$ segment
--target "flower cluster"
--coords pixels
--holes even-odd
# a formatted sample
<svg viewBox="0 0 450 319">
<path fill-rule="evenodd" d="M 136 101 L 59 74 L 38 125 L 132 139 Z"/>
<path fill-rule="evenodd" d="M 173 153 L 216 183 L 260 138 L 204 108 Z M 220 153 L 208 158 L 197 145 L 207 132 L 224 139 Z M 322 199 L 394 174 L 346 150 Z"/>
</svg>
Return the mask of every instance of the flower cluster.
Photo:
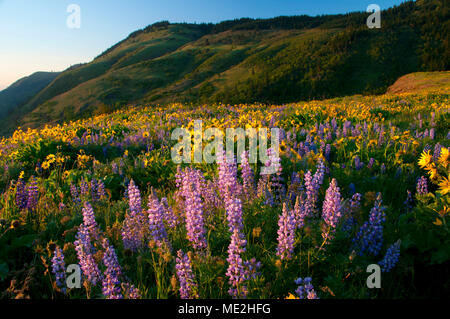
<svg viewBox="0 0 450 319">
<path fill-rule="evenodd" d="M 291 258 L 294 250 L 295 235 L 295 231 L 297 227 L 294 210 L 288 210 L 286 203 L 284 203 L 282 213 L 279 218 L 278 223 L 278 243 L 276 255 L 280 257 L 281 260 Z"/>
<path fill-rule="evenodd" d="M 52 260 L 52 271 L 55 276 L 56 280 L 56 285 L 60 288 L 62 292 L 65 292 L 66 274 L 65 264 L 63 251 L 60 247 L 56 247 Z"/>
<path fill-rule="evenodd" d="M 421 176 L 418 181 L 417 183 L 416 190 L 418 195 L 426 195 L 428 192 L 428 187 L 427 178 L 423 176 Z"/>
<path fill-rule="evenodd" d="M 388 248 L 386 254 L 383 259 L 379 262 L 382 272 L 389 272 L 394 268 L 398 261 L 400 254 L 400 249 L 401 241 L 399 240 Z"/>
<path fill-rule="evenodd" d="M 203 250 L 207 248 L 207 243 L 205 235 L 206 231 L 204 224 L 204 215 L 202 196 L 201 197 L 202 191 L 201 186 L 204 180 L 200 171 L 188 168 L 183 172 L 179 172 L 177 175 L 177 183 L 180 190 L 180 193 L 184 200 L 184 207 L 186 223 L 187 235 L 188 239 L 193 245 L 195 249 Z"/>
<path fill-rule="evenodd" d="M 151 239 L 155 242 L 158 248 L 165 250 L 171 250 L 171 246 L 169 242 L 166 230 L 164 223 L 164 218 L 165 210 L 163 205 L 158 199 L 156 195 L 152 193 L 149 197 L 148 206 L 148 210 L 147 210 L 149 222 L 149 227 Z"/>
<path fill-rule="evenodd" d="M 232 234 L 231 238 L 231 242 L 228 248 L 228 254 L 227 261 L 229 265 L 226 274 L 229 279 L 230 286 L 229 293 L 233 298 L 245 298 L 248 292 L 245 282 L 247 279 L 246 275 L 246 271 L 241 255 L 246 249 L 246 245 L 247 243 L 242 234 L 236 228 Z"/>
<path fill-rule="evenodd" d="M 27 194 L 27 203 L 26 208 L 30 211 L 35 211 L 37 207 L 39 194 L 36 177 L 32 176 L 30 179 L 29 183 L 26 190 Z"/>
<path fill-rule="evenodd" d="M 254 198 L 256 190 L 255 191 L 255 186 L 254 173 L 249 164 L 248 153 L 247 151 L 246 151 L 242 153 L 241 157 L 241 161 L 240 165 L 242 177 L 243 187 L 243 192 L 245 195 L 246 200 L 249 201 Z"/>
<path fill-rule="evenodd" d="M 326 241 L 331 238 L 332 238 L 332 234 L 337 227 L 338 223 L 342 216 L 342 207 L 341 200 L 340 189 L 337 185 L 337 181 L 333 178 L 328 189 L 327 188 L 325 199 L 323 203 L 322 217 L 324 221 L 325 225 L 322 234 L 323 239 Z"/>
<path fill-rule="evenodd" d="M 295 291 L 299 299 L 319 299 L 319 298 L 316 293 L 312 284 L 312 278 L 310 277 L 305 277 L 304 279 L 300 278 L 296 278 L 295 282 L 298 286 L 297 290 Z"/>
<path fill-rule="evenodd" d="M 110 244 L 107 238 L 105 238 L 102 243 L 102 245 L 105 251 L 102 259 L 104 264 L 106 268 L 102 281 L 102 291 L 104 296 L 108 299 L 123 299 L 123 296 L 121 292 L 120 282 L 119 278 L 122 274 L 121 270 L 116 253 L 114 249 Z"/>
<path fill-rule="evenodd" d="M 374 256 L 378 255 L 382 245 L 383 241 L 383 224 L 385 220 L 385 215 L 384 210 L 386 209 L 382 205 L 381 193 L 378 193 L 374 206 L 371 210 L 369 216 L 369 220 L 364 223 L 360 228 L 356 236 L 353 240 L 354 249 L 359 253 L 357 254 L 362 255 L 366 252 Z"/>
<path fill-rule="evenodd" d="M 182 299 L 194 299 L 199 297 L 197 291 L 198 290 L 193 271 L 192 270 L 192 266 L 191 261 L 188 255 L 181 250 L 177 251 L 176 266 L 176 271 L 180 286 L 179 292 Z"/>
<path fill-rule="evenodd" d="M 146 230 L 146 218 L 142 210 L 141 203 L 141 197 L 140 192 L 138 188 L 135 184 L 133 180 L 131 180 L 128 186 L 128 192 L 129 210 L 123 223 L 122 232 L 122 237 L 123 243 L 125 248 L 135 252 L 143 247 Z"/>
</svg>

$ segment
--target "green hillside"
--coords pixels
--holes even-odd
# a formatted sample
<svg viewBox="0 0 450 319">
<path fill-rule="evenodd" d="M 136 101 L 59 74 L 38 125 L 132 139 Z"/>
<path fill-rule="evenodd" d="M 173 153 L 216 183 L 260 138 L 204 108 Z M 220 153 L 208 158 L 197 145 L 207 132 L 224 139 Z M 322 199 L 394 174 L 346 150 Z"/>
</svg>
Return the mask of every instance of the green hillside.
<svg viewBox="0 0 450 319">
<path fill-rule="evenodd" d="M 25 103 L 48 85 L 58 76 L 59 72 L 36 72 L 36 73 L 18 80 L 4 90 L 0 91 L 0 118 L 6 117 L 9 114 L 15 112 L 17 107 Z"/>
<path fill-rule="evenodd" d="M 161 22 L 135 32 L 89 63 L 74 67 L 62 73 L 48 86 L 27 103 L 15 115 L 15 120 L 5 119 L 8 125 L 2 125 L 1 133 L 8 133 L 18 125 L 36 127 L 46 123 L 55 123 L 111 111 L 127 104 L 135 104 L 180 102 L 197 104 L 221 102 L 234 104 L 248 102 L 285 103 L 294 101 L 335 97 L 356 94 L 381 94 L 402 75 L 419 71 L 437 71 L 448 70 L 450 63 L 448 33 L 450 29 L 448 9 L 441 0 L 406 2 L 399 6 L 382 11 L 382 29 L 369 29 L 366 25 L 367 13 L 361 12 L 344 15 L 279 17 L 271 19 L 243 19 L 213 24 L 173 24 Z"/>
</svg>

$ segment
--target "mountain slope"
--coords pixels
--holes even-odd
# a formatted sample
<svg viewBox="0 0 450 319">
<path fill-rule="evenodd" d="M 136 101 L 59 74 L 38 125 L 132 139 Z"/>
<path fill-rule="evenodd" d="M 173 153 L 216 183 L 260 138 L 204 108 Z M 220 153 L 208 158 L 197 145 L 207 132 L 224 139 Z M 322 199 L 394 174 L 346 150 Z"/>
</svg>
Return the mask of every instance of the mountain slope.
<svg viewBox="0 0 450 319">
<path fill-rule="evenodd" d="M 448 41 L 449 11 L 442 0 L 408 2 L 382 12 L 382 29 L 368 29 L 366 25 L 367 13 L 353 13 L 344 15 L 279 17 L 271 19 L 242 19 L 215 24 L 171 24 L 167 22 L 158 23 L 136 32 L 106 51 L 90 63 L 74 67 L 62 73 L 48 86 L 20 108 L 19 125 L 37 127 L 45 123 L 55 123 L 111 111 L 128 104 L 167 103 L 174 102 L 211 103 L 232 103 L 253 102 L 280 103 L 357 94 L 371 94 L 382 93 L 402 75 L 418 71 L 448 70 L 450 66 L 450 50 Z M 0 133 L 6 133 L 15 127 L 4 126 Z"/>
<path fill-rule="evenodd" d="M 0 118 L 1 118 L 12 112 L 19 106 L 26 102 L 53 81 L 59 73 L 57 72 L 36 72 L 36 73 L 18 80 L 8 87 L 0 92 Z"/>
</svg>

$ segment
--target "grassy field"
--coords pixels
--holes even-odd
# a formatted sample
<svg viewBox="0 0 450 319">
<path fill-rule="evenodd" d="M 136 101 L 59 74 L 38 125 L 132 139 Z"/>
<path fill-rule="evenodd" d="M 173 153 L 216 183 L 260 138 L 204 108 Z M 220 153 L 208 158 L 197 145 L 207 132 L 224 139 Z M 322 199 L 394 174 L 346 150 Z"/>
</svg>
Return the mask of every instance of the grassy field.
<svg viewBox="0 0 450 319">
<path fill-rule="evenodd" d="M 449 229 L 449 167 L 450 125 L 448 85 L 415 92 L 369 96 L 356 96 L 279 105 L 243 104 L 234 106 L 219 104 L 196 107 L 181 105 L 129 107 L 119 111 L 37 130 L 18 130 L 9 138 L 0 140 L 0 284 L 1 298 L 356 298 L 416 298 L 449 296 Z M 276 174 L 261 176 L 262 164 L 175 164 L 171 158 L 171 131 L 180 126 L 192 131 L 195 120 L 203 120 L 203 128 L 281 128 L 280 165 Z M 81 288 L 67 288 L 65 267 L 79 263 L 82 273 Z M 366 267 L 378 263 L 382 270 L 381 289 L 368 289 Z"/>
</svg>

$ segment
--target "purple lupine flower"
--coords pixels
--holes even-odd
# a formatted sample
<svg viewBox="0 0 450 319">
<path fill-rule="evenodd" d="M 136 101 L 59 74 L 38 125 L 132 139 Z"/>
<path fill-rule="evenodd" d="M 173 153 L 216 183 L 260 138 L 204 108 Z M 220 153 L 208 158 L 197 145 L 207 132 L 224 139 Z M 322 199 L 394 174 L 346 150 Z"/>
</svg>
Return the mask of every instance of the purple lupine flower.
<svg viewBox="0 0 450 319">
<path fill-rule="evenodd" d="M 17 207 L 21 210 L 26 208 L 27 206 L 28 195 L 25 182 L 24 182 L 22 178 L 19 178 L 16 184 L 16 194 L 15 199 Z"/>
<path fill-rule="evenodd" d="M 297 227 L 295 216 L 295 212 L 288 209 L 286 203 L 283 203 L 283 208 L 282 213 L 279 217 L 278 224 L 278 243 L 276 255 L 280 257 L 281 260 L 286 259 L 291 259 L 294 249 L 295 235 L 295 231 Z"/>
<path fill-rule="evenodd" d="M 436 143 L 435 148 L 434 146 L 433 157 L 433 161 L 436 162 L 437 162 L 440 156 L 441 152 L 441 150 L 443 147 L 440 143 Z"/>
<path fill-rule="evenodd" d="M 255 184 L 254 173 L 249 164 L 248 157 L 248 152 L 246 151 L 242 153 L 241 157 L 241 161 L 240 165 L 242 174 L 243 187 L 243 191 L 246 199 L 248 201 L 252 200 L 255 196 Z"/>
<path fill-rule="evenodd" d="M 384 163 L 383 162 L 380 168 L 380 173 L 383 174 L 386 172 L 386 167 Z"/>
<path fill-rule="evenodd" d="M 428 193 L 428 187 L 427 178 L 423 176 L 421 177 L 420 177 L 417 183 L 416 190 L 418 195 L 424 195 Z"/>
<path fill-rule="evenodd" d="M 37 208 L 39 192 L 38 191 L 37 181 L 35 177 L 33 176 L 29 179 L 29 183 L 26 190 L 27 194 L 27 208 L 29 211 L 33 211 Z"/>
<path fill-rule="evenodd" d="M 104 275 L 102 279 L 102 292 L 104 296 L 108 299 L 123 299 L 123 296 L 121 292 L 120 283 L 121 270 L 116 253 L 113 247 L 109 243 L 108 239 L 105 238 L 102 243 L 102 245 L 105 250 L 102 260 L 106 268 Z"/>
<path fill-rule="evenodd" d="M 382 272 L 389 272 L 394 268 L 398 261 L 400 254 L 400 247 L 401 241 L 399 240 L 388 248 L 386 254 L 383 259 L 383 260 L 378 263 L 380 265 Z"/>
<path fill-rule="evenodd" d="M 85 202 L 84 205 L 82 209 L 83 221 L 84 226 L 86 227 L 89 232 L 90 237 L 93 239 L 97 239 L 99 236 L 99 231 L 97 223 L 95 219 L 95 214 L 92 207 L 89 202 Z"/>
<path fill-rule="evenodd" d="M 181 250 L 177 251 L 176 266 L 176 271 L 180 286 L 179 292 L 182 299 L 195 299 L 199 297 L 197 291 L 198 290 L 193 271 L 192 270 L 192 266 L 191 261 L 188 255 Z"/>
<path fill-rule="evenodd" d="M 374 207 L 371 210 L 369 216 L 369 220 L 367 221 L 361 226 L 359 231 L 356 236 L 353 240 L 353 248 L 357 251 L 359 255 L 363 255 L 367 251 L 370 255 L 376 256 L 379 252 L 381 248 L 383 241 L 383 224 L 385 220 L 385 215 L 384 210 L 386 209 L 382 205 L 381 193 L 378 192 Z"/>
<path fill-rule="evenodd" d="M 219 156 L 218 163 L 218 170 L 219 176 L 218 181 L 218 189 L 221 196 L 224 200 L 226 207 L 226 201 L 240 194 L 241 187 L 238 182 L 237 175 L 237 166 L 236 161 L 234 157 L 231 158 L 222 154 L 222 156 Z"/>
<path fill-rule="evenodd" d="M 313 215 L 316 211 L 316 207 L 318 198 L 318 194 L 323 181 L 325 170 L 325 165 L 321 159 L 318 164 L 316 172 L 313 177 L 310 171 L 306 173 L 304 178 L 305 184 L 306 194 L 306 198 L 304 206 L 305 212 L 305 216 L 309 216 Z"/>
<path fill-rule="evenodd" d="M 123 284 L 123 285 L 127 299 L 140 299 L 141 297 L 141 295 L 139 289 L 134 286 L 135 285 L 128 283 Z"/>
<path fill-rule="evenodd" d="M 289 184 L 287 199 L 290 203 L 294 204 L 296 200 L 300 193 L 304 191 L 301 179 L 300 174 L 296 172 L 292 172 L 291 181 L 290 186 Z"/>
<path fill-rule="evenodd" d="M 364 167 L 364 163 L 362 162 L 361 161 L 359 156 L 357 154 L 354 159 L 355 169 L 358 170 L 362 169 Z"/>
<path fill-rule="evenodd" d="M 85 179 L 84 180 L 84 176 L 81 180 L 80 185 L 80 195 L 84 197 L 89 195 L 89 185 Z"/>
<path fill-rule="evenodd" d="M 407 197 L 405 201 L 404 202 L 405 208 L 407 213 L 410 212 L 413 207 L 413 201 L 411 191 L 407 190 Z"/>
<path fill-rule="evenodd" d="M 66 270 L 65 266 L 64 255 L 62 250 L 60 247 L 56 247 L 53 258 L 52 259 L 52 271 L 55 276 L 56 280 L 56 284 L 60 289 L 64 294 L 66 290 L 65 286 L 66 282 Z"/>
<path fill-rule="evenodd" d="M 316 197 L 315 193 L 316 185 L 314 185 L 313 181 L 313 177 L 310 171 L 308 170 L 305 175 L 304 178 L 305 187 L 306 193 L 306 198 L 304 208 L 306 217 L 312 215 L 312 213 L 315 207 L 316 203 Z"/>
<path fill-rule="evenodd" d="M 245 273 L 245 269 L 241 255 L 245 250 L 246 244 L 246 240 L 242 238 L 242 233 L 235 229 L 232 235 L 230 244 L 228 248 L 228 254 L 227 261 L 229 265 L 226 274 L 229 280 L 230 288 L 228 292 L 234 298 L 245 298 L 248 292 L 245 283 L 246 279 Z"/>
<path fill-rule="evenodd" d="M 171 246 L 169 242 L 167 234 L 164 223 L 164 214 L 165 212 L 164 207 L 159 201 L 155 194 L 150 194 L 148 202 L 148 208 L 147 212 L 148 214 L 150 235 L 152 239 L 156 244 L 160 248 L 166 250 L 171 250 Z"/>
<path fill-rule="evenodd" d="M 144 239 L 146 231 L 147 223 L 145 216 L 142 211 L 141 203 L 141 199 L 140 192 L 132 179 L 128 186 L 128 191 L 129 211 L 126 215 L 125 219 L 123 223 L 122 232 L 122 237 L 124 248 L 135 252 L 143 247 Z"/>
<path fill-rule="evenodd" d="M 431 128 L 429 132 L 429 135 L 430 139 L 434 140 L 435 136 L 435 129 L 433 128 Z"/>
<path fill-rule="evenodd" d="M 112 172 L 115 174 L 119 174 L 119 170 L 118 165 L 117 163 L 112 163 L 111 166 Z"/>
<path fill-rule="evenodd" d="M 141 202 L 141 197 L 140 192 L 138 188 L 135 184 L 133 180 L 131 180 L 128 186 L 128 193 L 129 205 L 130 211 L 135 212 L 133 213 L 138 213 L 142 211 Z"/>
<path fill-rule="evenodd" d="M 249 280 L 254 279 L 260 275 L 259 269 L 261 268 L 261 262 L 257 262 L 255 258 L 253 258 L 249 260 L 244 262 L 245 274 L 246 281 L 247 280 Z"/>
<path fill-rule="evenodd" d="M 325 150 L 324 155 L 327 161 L 330 161 L 331 149 L 331 145 L 329 144 L 327 144 L 325 148 Z M 331 131 L 330 134 L 330 138 L 329 138 L 331 141 Z"/>
<path fill-rule="evenodd" d="M 356 219 L 355 221 L 354 213 L 360 209 L 360 203 L 362 196 L 360 193 L 354 193 L 352 197 L 349 202 L 349 207 L 346 214 L 345 213 L 345 218 L 346 218 L 342 226 L 342 231 L 346 233 L 349 233 L 356 224 Z"/>
<path fill-rule="evenodd" d="M 102 199 L 106 198 L 106 193 L 105 186 L 102 180 L 99 180 L 98 183 L 97 191 L 97 195 L 98 199 Z"/>
<path fill-rule="evenodd" d="M 303 196 L 303 194 L 300 194 L 296 199 L 296 201 L 294 207 L 294 214 L 297 227 L 298 228 L 302 228 L 304 225 L 305 218 L 309 215 L 307 215 L 307 211 L 305 208 Z"/>
<path fill-rule="evenodd" d="M 337 186 L 337 182 L 335 178 L 333 178 L 328 189 L 327 188 L 325 199 L 323 203 L 322 217 L 325 223 L 323 231 L 322 236 L 325 241 L 333 237 L 332 233 L 334 232 L 342 215 L 340 188 Z"/>
<path fill-rule="evenodd" d="M 270 147 L 267 151 L 267 155 L 269 159 L 269 164 L 265 163 L 268 166 L 276 167 L 276 173 L 271 175 L 270 188 L 273 192 L 274 200 L 279 203 L 284 200 L 285 192 L 285 188 L 283 184 L 282 171 L 281 159 L 279 156 L 275 156 L 273 149 Z"/>
<path fill-rule="evenodd" d="M 79 227 L 78 232 L 76 236 L 76 240 L 74 243 L 78 258 L 80 267 L 84 275 L 88 282 L 95 286 L 101 279 L 102 276 L 97 264 L 96 263 L 94 257 L 94 248 L 91 242 L 90 233 L 88 228 L 82 223 Z"/>
<path fill-rule="evenodd" d="M 94 178 L 92 178 L 91 183 L 91 191 L 92 201 L 95 202 L 99 201 L 98 190 L 98 184 L 96 179 Z"/>
<path fill-rule="evenodd" d="M 373 166 L 375 162 L 375 159 L 374 158 L 370 158 L 369 162 L 367 166 L 370 170 Z"/>
<path fill-rule="evenodd" d="M 186 221 L 187 236 L 189 240 L 193 245 L 195 249 L 207 249 L 207 243 L 205 235 L 206 231 L 204 224 L 203 208 L 203 204 L 201 196 L 201 186 L 204 181 L 203 176 L 200 171 L 188 168 L 183 172 L 179 173 L 177 179 L 177 184 L 180 189 L 180 193 L 184 200 L 185 215 Z"/>
<path fill-rule="evenodd" d="M 432 147 L 432 146 L 428 144 L 427 143 L 424 147 L 423 152 L 428 153 L 429 150 L 431 153 Z"/>
<path fill-rule="evenodd" d="M 311 282 L 312 282 L 312 278 L 308 277 L 303 278 L 305 279 L 299 278 L 296 279 L 295 282 L 298 286 L 297 290 L 295 291 L 299 298 L 302 299 L 320 299 L 317 295 Z"/>
<path fill-rule="evenodd" d="M 282 183 L 282 179 L 281 175 L 282 169 L 280 162 L 280 158 L 275 156 L 273 149 L 269 148 L 266 152 L 267 158 L 263 169 L 260 174 L 261 176 L 258 182 L 257 191 L 257 196 L 265 199 L 264 204 L 270 206 L 275 205 L 275 201 L 280 202 L 283 197 L 285 192 L 284 187 Z M 263 171 L 267 169 L 267 172 L 273 171 L 273 168 L 275 168 L 275 174 L 267 174 Z M 271 179 L 270 175 L 274 175 Z"/>
<path fill-rule="evenodd" d="M 72 198 L 72 201 L 77 205 L 81 203 L 81 200 L 79 196 L 78 190 L 76 185 L 72 184 L 71 183 L 70 190 Z"/>
<path fill-rule="evenodd" d="M 218 186 L 216 181 L 207 181 L 204 185 L 203 183 L 202 192 L 202 196 L 204 201 L 204 205 L 205 211 L 211 213 L 217 208 L 221 207 L 223 204 L 222 200 L 218 194 Z"/>
<path fill-rule="evenodd" d="M 175 228 L 180 222 L 180 220 L 178 216 L 174 213 L 172 209 L 169 205 L 166 197 L 161 198 L 161 203 L 164 209 L 164 213 L 163 217 L 165 222 L 169 228 Z"/>
<path fill-rule="evenodd" d="M 229 230 L 232 233 L 236 230 L 240 232 L 243 230 L 243 221 L 242 204 L 240 199 L 236 198 L 232 198 L 228 200 L 227 201 L 226 206 L 227 218 Z"/>
</svg>

